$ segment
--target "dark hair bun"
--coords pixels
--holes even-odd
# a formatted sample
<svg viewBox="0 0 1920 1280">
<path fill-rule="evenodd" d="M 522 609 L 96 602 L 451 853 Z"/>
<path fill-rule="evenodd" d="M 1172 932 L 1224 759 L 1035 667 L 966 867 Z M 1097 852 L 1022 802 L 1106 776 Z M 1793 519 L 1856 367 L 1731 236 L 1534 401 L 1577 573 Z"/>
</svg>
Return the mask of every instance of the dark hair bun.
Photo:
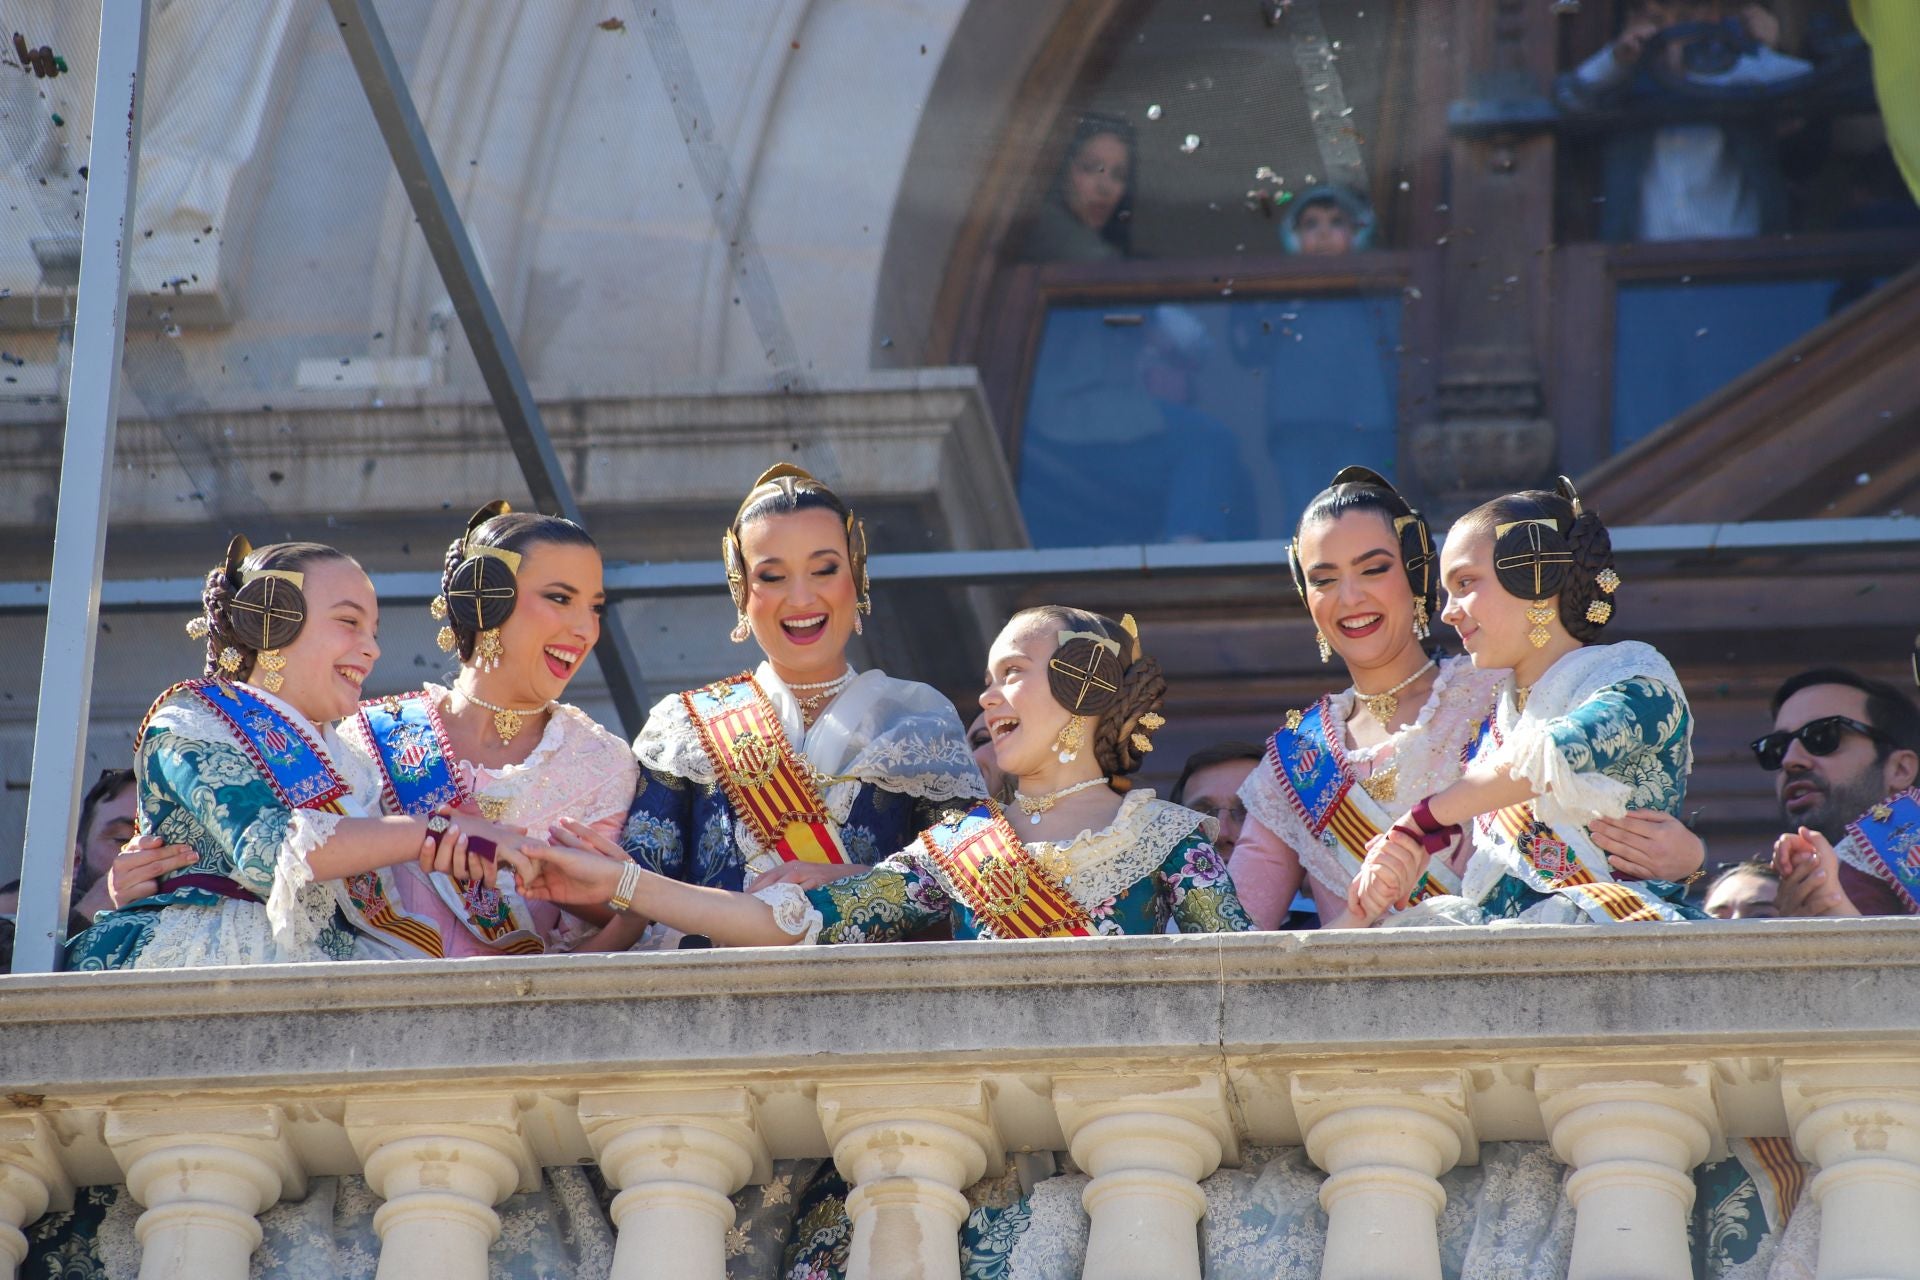
<svg viewBox="0 0 1920 1280">
<path fill-rule="evenodd" d="M 1521 599 L 1540 600 L 1560 594 L 1569 580 L 1574 560 L 1570 547 L 1556 520 L 1546 519 L 1522 519 L 1506 523 L 1496 529 L 1494 548 L 1496 579 L 1506 592 Z"/>
<path fill-rule="evenodd" d="M 1124 671 L 1120 657 L 1106 644 L 1084 636 L 1068 640 L 1059 646 L 1048 661 L 1049 689 L 1054 699 L 1073 714 L 1093 717 L 1103 716 L 1121 701 Z"/>
<path fill-rule="evenodd" d="M 234 591 L 226 603 L 225 625 L 239 646 L 259 652 L 283 648 L 295 640 L 305 625 L 307 609 L 303 588 L 290 577 L 278 575 L 287 571 L 261 571 Z"/>
<path fill-rule="evenodd" d="M 476 632 L 498 627 L 510 616 L 517 601 L 517 586 L 514 571 L 507 563 L 493 555 L 475 553 L 454 565 L 446 575 L 444 589 L 449 619 L 456 628 Z"/>
<path fill-rule="evenodd" d="M 1140 722 L 1149 715 L 1157 716 L 1163 707 L 1168 685 L 1159 663 L 1151 657 L 1140 656 L 1125 669 L 1113 707 L 1100 716 L 1098 739 L 1095 744 L 1097 763 L 1116 783 L 1139 770 L 1148 754 L 1134 739 L 1136 735 L 1151 746 L 1149 733 Z M 1118 785 L 1115 790 L 1126 791 L 1126 785 Z"/>
<path fill-rule="evenodd" d="M 1584 511 L 1574 519 L 1566 539 L 1573 561 L 1565 586 L 1560 594 L 1559 610 L 1562 623 L 1575 639 L 1587 644 L 1599 640 L 1613 615 L 1615 604 L 1601 585 L 1601 576 L 1615 566 L 1609 531 L 1594 513 Z"/>
</svg>

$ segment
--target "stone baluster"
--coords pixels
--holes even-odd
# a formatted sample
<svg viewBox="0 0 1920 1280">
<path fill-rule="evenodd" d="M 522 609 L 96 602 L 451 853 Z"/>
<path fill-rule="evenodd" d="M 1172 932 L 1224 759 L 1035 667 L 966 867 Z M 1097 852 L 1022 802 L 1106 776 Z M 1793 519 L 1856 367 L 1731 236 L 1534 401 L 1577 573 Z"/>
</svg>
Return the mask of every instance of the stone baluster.
<svg viewBox="0 0 1920 1280">
<path fill-rule="evenodd" d="M 114 1110 L 107 1114 L 104 1137 L 124 1172 L 129 1193 L 146 1208 L 134 1227 L 141 1249 L 140 1280 L 246 1280 L 250 1258 L 263 1236 L 256 1216 L 285 1196 L 297 1199 L 305 1195 L 305 1175 L 286 1137 L 285 1118 L 279 1107 L 248 1105 L 200 1109 L 188 1107 Z"/>
<path fill-rule="evenodd" d="M 1461 1161 L 1478 1162 L 1478 1149 L 1461 1072 L 1408 1070 L 1298 1072 L 1290 1078 L 1290 1091 L 1309 1157 L 1329 1174 L 1319 1196 L 1329 1220 L 1321 1274 L 1324 1280 L 1438 1280 L 1441 1275 L 1437 1223 L 1446 1195 L 1437 1177 Z"/>
<path fill-rule="evenodd" d="M 1721 1144 L 1710 1070 L 1705 1064 L 1620 1064 L 1601 1066 L 1548 1065 L 1535 1070 L 1535 1089 L 1556 1156 L 1576 1170 L 1566 1187 L 1577 1216 L 1569 1280 L 1662 1280 L 1691 1273 L 1687 1221 L 1695 1193 L 1692 1170 Z"/>
<path fill-rule="evenodd" d="M 815 1099 L 839 1171 L 854 1185 L 846 1205 L 853 1225 L 847 1280 L 891 1280 L 908 1275 L 918 1280 L 959 1280 L 958 1230 L 970 1210 L 961 1190 L 1004 1164 L 1004 1151 L 996 1132 L 983 1084 L 978 1079 L 820 1085 Z"/>
<path fill-rule="evenodd" d="M 375 1214 L 373 1225 L 382 1242 L 377 1280 L 411 1280 L 428 1275 L 451 1280 L 486 1280 L 488 1247 L 499 1237 L 500 1221 L 494 1207 L 517 1189 L 531 1191 L 539 1187 L 539 1170 L 520 1125 L 520 1108 L 510 1096 L 439 1096 L 352 1100 L 345 1112 L 345 1127 L 372 1189 L 386 1201 Z"/>
<path fill-rule="evenodd" d="M 611 1216 L 619 1233 L 610 1280 L 725 1280 L 726 1236 L 736 1217 L 730 1196 L 748 1182 L 764 1182 L 770 1174 L 770 1158 L 759 1134 L 754 1098 L 743 1088 L 641 1089 L 583 1094 L 578 1104 L 583 1127 L 608 1181 L 622 1191 L 612 1203 Z"/>
<path fill-rule="evenodd" d="M 1784 1063 L 1781 1075 L 1782 1090 L 1796 1146 L 1819 1169 L 1809 1188 L 1821 1211 L 1817 1277 L 1824 1280 L 1920 1280 L 1920 1062 L 1805 1063 Z"/>
<path fill-rule="evenodd" d="M 1053 1091 L 1054 1105 L 1075 1162 L 1093 1178 L 1081 1196 L 1092 1222 L 1083 1278 L 1093 1280 L 1195 1280 L 1201 1275 L 1197 1226 L 1206 1202 L 1197 1184 L 1228 1158 L 1237 1160 L 1237 1146 L 1219 1077 L 1100 1076 L 1057 1076 Z"/>
<path fill-rule="evenodd" d="M 64 1211 L 73 1207 L 73 1186 L 58 1158 L 58 1148 L 46 1120 L 35 1114 L 0 1115 L 0 1275 L 12 1280 L 29 1249 L 24 1229 L 49 1210 Z"/>
</svg>

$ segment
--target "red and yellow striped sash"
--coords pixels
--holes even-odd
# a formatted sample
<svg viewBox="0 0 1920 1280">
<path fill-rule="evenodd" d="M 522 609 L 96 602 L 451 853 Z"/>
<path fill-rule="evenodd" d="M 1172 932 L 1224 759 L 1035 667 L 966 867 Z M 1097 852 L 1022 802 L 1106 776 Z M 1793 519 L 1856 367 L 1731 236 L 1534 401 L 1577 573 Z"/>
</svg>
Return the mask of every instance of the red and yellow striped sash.
<svg viewBox="0 0 1920 1280">
<path fill-rule="evenodd" d="M 1615 922 L 1652 922 L 1670 918 L 1640 894 L 1620 884 L 1598 879 L 1580 863 L 1574 850 L 1537 817 L 1532 802 L 1502 808 L 1493 817 L 1537 875 L 1536 887 L 1548 892 L 1575 891 L 1576 896 L 1599 907 Z"/>
<path fill-rule="evenodd" d="M 1096 932 L 1086 911 L 1032 856 L 996 804 L 988 800 L 960 820 L 960 825 L 974 828 L 943 849 L 932 831 L 922 832 L 923 845 L 974 915 L 1001 938 L 1085 937 Z"/>
<path fill-rule="evenodd" d="M 797 756 L 770 701 L 748 673 L 680 695 L 731 805 L 760 843 L 786 861 L 845 864 L 851 861 L 843 848 L 810 769 Z"/>
</svg>

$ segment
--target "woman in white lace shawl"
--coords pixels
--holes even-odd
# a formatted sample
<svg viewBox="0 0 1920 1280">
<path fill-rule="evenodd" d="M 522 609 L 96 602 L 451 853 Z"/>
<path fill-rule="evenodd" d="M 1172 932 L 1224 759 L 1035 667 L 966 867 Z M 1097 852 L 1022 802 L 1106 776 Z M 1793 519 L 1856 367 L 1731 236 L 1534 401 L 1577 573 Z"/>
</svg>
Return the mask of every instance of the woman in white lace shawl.
<svg viewBox="0 0 1920 1280">
<path fill-rule="evenodd" d="M 987 793 L 954 705 L 931 687 L 870 670 L 855 673 L 846 652 L 871 608 L 866 573 L 866 538 L 862 522 L 831 489 L 794 464 L 779 464 L 757 478 L 723 537 L 723 564 L 738 616 L 732 641 L 754 640 L 766 657 L 755 669 L 714 685 L 669 696 L 656 704 L 634 746 L 641 778 L 620 839 L 631 859 L 652 872 L 693 885 L 753 892 L 785 916 L 806 912 L 805 891 L 872 866 L 955 808 L 963 810 Z M 794 835 L 772 829 L 754 795 L 763 765 L 790 764 L 793 784 L 808 790 L 824 821 Z M 726 736 L 742 716 L 756 742 Z"/>
<path fill-rule="evenodd" d="M 1230 865 L 1241 899 L 1260 928 L 1277 928 L 1304 882 L 1325 926 L 1345 924 L 1347 890 L 1372 838 L 1391 824 L 1400 798 L 1430 795 L 1455 781 L 1508 673 L 1440 652 L 1429 640 L 1439 575 L 1427 522 L 1383 476 L 1363 466 L 1344 467 L 1303 512 L 1290 557 L 1295 585 L 1315 622 L 1322 662 L 1338 654 L 1354 685 L 1288 714 L 1239 794 L 1249 813 Z M 1634 814 L 1596 830 L 1596 839 L 1623 877 L 1674 879 L 1700 866 L 1704 846 L 1676 820 L 1658 812 Z M 1458 892 L 1460 872 L 1471 849 L 1462 848 L 1455 863 L 1434 859 L 1415 897 Z"/>
</svg>

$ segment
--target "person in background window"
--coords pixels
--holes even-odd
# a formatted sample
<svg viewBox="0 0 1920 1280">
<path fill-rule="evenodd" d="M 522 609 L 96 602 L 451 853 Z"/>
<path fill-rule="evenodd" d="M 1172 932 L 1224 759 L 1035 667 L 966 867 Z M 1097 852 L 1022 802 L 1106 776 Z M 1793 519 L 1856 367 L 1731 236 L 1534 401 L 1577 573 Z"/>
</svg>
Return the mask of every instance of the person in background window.
<svg viewBox="0 0 1920 1280">
<path fill-rule="evenodd" d="M 1736 864 L 1721 871 L 1710 883 L 1705 896 L 1703 909 L 1711 917 L 1730 920 L 1743 919 L 1776 918 L 1780 915 L 1776 901 L 1780 883 L 1779 875 L 1766 860 L 1754 859 Z"/>
<path fill-rule="evenodd" d="M 1131 255 L 1130 235 L 1136 154 L 1133 128 L 1120 118 L 1090 114 L 1080 120 L 1070 140 L 1059 171 L 1028 236 L 1025 256 L 1032 261 L 1098 261 L 1123 259 Z"/>
<path fill-rule="evenodd" d="M 1787 229 L 1786 189 L 1772 123 L 1701 121 L 1624 130 L 1609 136 L 1604 158 L 1602 238 L 1614 241 L 1649 241 L 1755 236 Z M 1627 103 L 1699 101 L 1688 89 L 1764 91 L 1810 73 L 1812 64 L 1778 52 L 1779 22 L 1763 4 L 1732 5 L 1722 0 L 1631 0 L 1619 37 L 1588 59 L 1563 84 L 1565 99 L 1576 109 L 1605 109 Z"/>
<path fill-rule="evenodd" d="M 112 868 L 122 846 L 134 837 L 137 799 L 132 769 L 112 768 L 103 771 L 83 798 L 73 852 L 73 901 L 69 916 L 69 932 L 78 932 L 91 924 L 95 913 L 112 908 L 106 873 Z M 19 880 L 0 887 L 0 915 L 11 917 L 16 913 Z"/>
<path fill-rule="evenodd" d="M 1293 205 L 1281 222 L 1278 235 L 1288 253 L 1306 256 L 1340 256 L 1370 248 L 1375 227 L 1375 219 L 1371 206 L 1364 196 L 1346 187 L 1324 186 L 1309 191 Z"/>
<path fill-rule="evenodd" d="M 1253 489 L 1233 430 L 1194 404 L 1200 379 L 1214 351 L 1214 336 L 1195 309 L 1173 304 L 1156 305 L 1137 324 L 1086 334 L 1052 363 L 1036 390 L 1026 429 L 1020 478 L 1021 503 L 1033 545 L 1041 547 L 1229 540 L 1255 536 Z"/>
</svg>

